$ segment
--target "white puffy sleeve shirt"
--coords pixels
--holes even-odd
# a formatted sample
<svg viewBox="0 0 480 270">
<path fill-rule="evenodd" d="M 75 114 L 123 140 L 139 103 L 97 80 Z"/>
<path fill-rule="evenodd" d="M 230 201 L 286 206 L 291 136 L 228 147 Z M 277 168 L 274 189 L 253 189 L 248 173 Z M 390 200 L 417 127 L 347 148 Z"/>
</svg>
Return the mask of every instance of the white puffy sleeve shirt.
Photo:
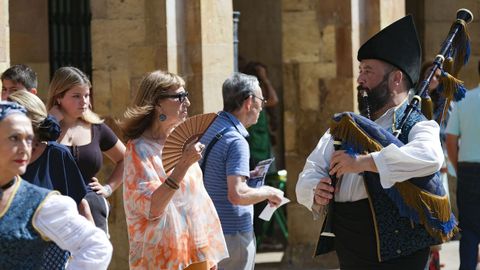
<svg viewBox="0 0 480 270">
<path fill-rule="evenodd" d="M 111 259 L 112 253 L 112 246 L 105 233 L 78 213 L 76 203 L 69 197 L 56 194 L 52 194 L 47 197 L 35 214 L 33 221 L 34 226 L 41 234 L 54 242 L 61 248 L 71 252 L 71 258 L 68 262 L 67 269 L 71 270 L 90 269 L 99 269 L 97 270 L 107 269 Z"/>
<path fill-rule="evenodd" d="M 395 183 L 400 182 L 416 177 L 426 176 L 434 173 L 441 168 L 444 158 L 439 137 L 439 126 L 434 120 L 418 122 L 411 130 L 408 139 L 409 143 L 401 147 L 398 147 L 392 144 L 384 148 L 378 152 L 370 153 L 373 159 L 379 172 L 381 185 L 385 188 L 391 188 Z M 330 133 L 326 132 L 322 137 L 316 147 L 307 159 L 306 163 L 302 172 L 300 173 L 296 188 L 297 201 L 311 210 L 314 202 L 314 190 L 321 178 L 328 177 L 328 174 L 331 157 L 334 150 L 333 145 L 333 140 Z M 344 202 L 357 201 L 368 197 L 362 176 L 358 174 L 350 174 L 343 175 L 338 193 L 335 194 L 335 201 Z M 375 122 L 385 128 L 391 126 L 394 110 L 392 109 L 387 112 Z"/>
</svg>

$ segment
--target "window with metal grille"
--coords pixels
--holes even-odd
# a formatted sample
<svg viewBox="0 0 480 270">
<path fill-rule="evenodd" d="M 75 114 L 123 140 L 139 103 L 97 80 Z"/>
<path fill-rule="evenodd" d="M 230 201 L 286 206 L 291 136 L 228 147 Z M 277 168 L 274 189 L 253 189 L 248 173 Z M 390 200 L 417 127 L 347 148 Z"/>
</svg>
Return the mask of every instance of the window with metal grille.
<svg viewBox="0 0 480 270">
<path fill-rule="evenodd" d="M 91 80 L 92 76 L 91 36 L 90 29 L 91 21 L 90 0 L 48 0 L 49 24 L 49 41 L 50 63 L 50 78 L 57 68 L 64 66 L 73 66 L 81 69 Z"/>
</svg>

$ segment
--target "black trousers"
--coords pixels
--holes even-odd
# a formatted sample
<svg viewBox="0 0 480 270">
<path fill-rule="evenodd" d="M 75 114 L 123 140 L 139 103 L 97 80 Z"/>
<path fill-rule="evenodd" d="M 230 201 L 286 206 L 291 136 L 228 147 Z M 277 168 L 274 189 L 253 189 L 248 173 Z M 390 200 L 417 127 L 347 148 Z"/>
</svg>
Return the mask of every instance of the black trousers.
<svg viewBox="0 0 480 270">
<path fill-rule="evenodd" d="M 341 269 L 370 270 L 382 269 L 389 270 L 423 270 L 427 263 L 429 252 L 429 246 L 412 254 L 386 261 L 380 262 L 377 255 L 377 248 L 373 220 L 368 200 L 364 199 L 359 201 L 353 202 L 335 203 L 335 207 L 333 219 L 333 228 L 335 235 L 335 247 L 339 260 Z"/>
<path fill-rule="evenodd" d="M 86 194 L 84 198 L 88 203 L 96 226 L 104 231 L 109 238 L 108 220 L 109 210 L 110 209 L 108 201 L 101 195 L 96 194 L 94 191 L 91 191 Z"/>
</svg>

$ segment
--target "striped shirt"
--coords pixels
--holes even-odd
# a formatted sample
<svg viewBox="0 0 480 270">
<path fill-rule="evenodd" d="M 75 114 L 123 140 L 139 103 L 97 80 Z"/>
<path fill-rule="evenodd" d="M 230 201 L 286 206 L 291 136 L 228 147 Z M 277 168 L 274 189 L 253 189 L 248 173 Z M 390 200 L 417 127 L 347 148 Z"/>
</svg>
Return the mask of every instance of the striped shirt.
<svg viewBox="0 0 480 270">
<path fill-rule="evenodd" d="M 230 128 L 216 144 L 214 145 L 209 154 L 205 165 L 204 178 L 204 184 L 214 204 L 219 216 L 224 234 L 233 234 L 239 232 L 248 232 L 253 230 L 253 205 L 244 206 L 242 205 L 233 205 L 228 198 L 228 191 L 227 176 L 242 176 L 249 177 L 249 159 L 250 155 L 248 141 L 244 138 L 248 136 L 248 132 L 235 116 L 229 113 L 222 111 L 203 136 L 200 141 L 207 146 L 212 140 L 214 136 L 226 128 Z M 199 162 L 202 164 L 203 160 Z"/>
</svg>

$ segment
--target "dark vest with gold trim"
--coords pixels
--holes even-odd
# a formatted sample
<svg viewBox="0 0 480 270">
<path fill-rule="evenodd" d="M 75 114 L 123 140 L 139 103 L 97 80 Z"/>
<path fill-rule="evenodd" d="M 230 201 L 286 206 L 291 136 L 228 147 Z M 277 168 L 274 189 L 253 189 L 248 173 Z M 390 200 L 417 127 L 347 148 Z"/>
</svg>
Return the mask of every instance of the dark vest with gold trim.
<svg viewBox="0 0 480 270">
<path fill-rule="evenodd" d="M 456 221 L 452 213 L 438 172 L 429 176 L 411 179 L 402 184 L 403 186 L 396 185 L 390 189 L 385 189 L 380 185 L 379 174 L 370 172 L 364 172 L 363 176 L 371 207 L 372 214 L 375 219 L 377 238 L 377 250 L 379 250 L 379 261 L 384 261 L 411 254 L 419 250 L 442 242 L 447 238 L 452 236 L 456 231 Z M 415 190 L 423 190 L 432 195 L 431 198 L 442 198 L 442 206 L 446 198 L 448 210 L 446 214 L 448 221 L 436 224 L 436 217 L 431 216 L 425 217 L 423 213 L 411 206 L 411 200 L 405 197 L 404 185 L 408 185 L 413 186 Z M 418 110 L 414 109 L 403 128 L 398 140 L 404 144 L 408 144 L 408 135 L 415 124 L 426 119 Z M 332 240 L 321 237 L 318 243 L 315 255 L 323 254 L 329 251 L 333 250 Z M 402 118 L 408 103 L 406 102 L 395 111 L 395 117 L 394 122 L 397 127 Z M 447 236 L 434 237 L 435 233 L 442 236 L 442 230 Z M 386 141 L 383 146 L 388 146 Z M 388 130 L 391 134 L 394 130 Z M 429 226 L 424 226 L 427 222 Z M 437 209 L 431 209 L 433 212 Z"/>
<path fill-rule="evenodd" d="M 40 269 L 45 248 L 49 242 L 45 241 L 39 233 L 34 227 L 32 221 L 37 210 L 46 197 L 51 191 L 33 185 L 27 182 L 22 180 L 18 177 L 13 196 L 13 198 L 4 215 L 0 216 L 0 269 Z"/>
</svg>

